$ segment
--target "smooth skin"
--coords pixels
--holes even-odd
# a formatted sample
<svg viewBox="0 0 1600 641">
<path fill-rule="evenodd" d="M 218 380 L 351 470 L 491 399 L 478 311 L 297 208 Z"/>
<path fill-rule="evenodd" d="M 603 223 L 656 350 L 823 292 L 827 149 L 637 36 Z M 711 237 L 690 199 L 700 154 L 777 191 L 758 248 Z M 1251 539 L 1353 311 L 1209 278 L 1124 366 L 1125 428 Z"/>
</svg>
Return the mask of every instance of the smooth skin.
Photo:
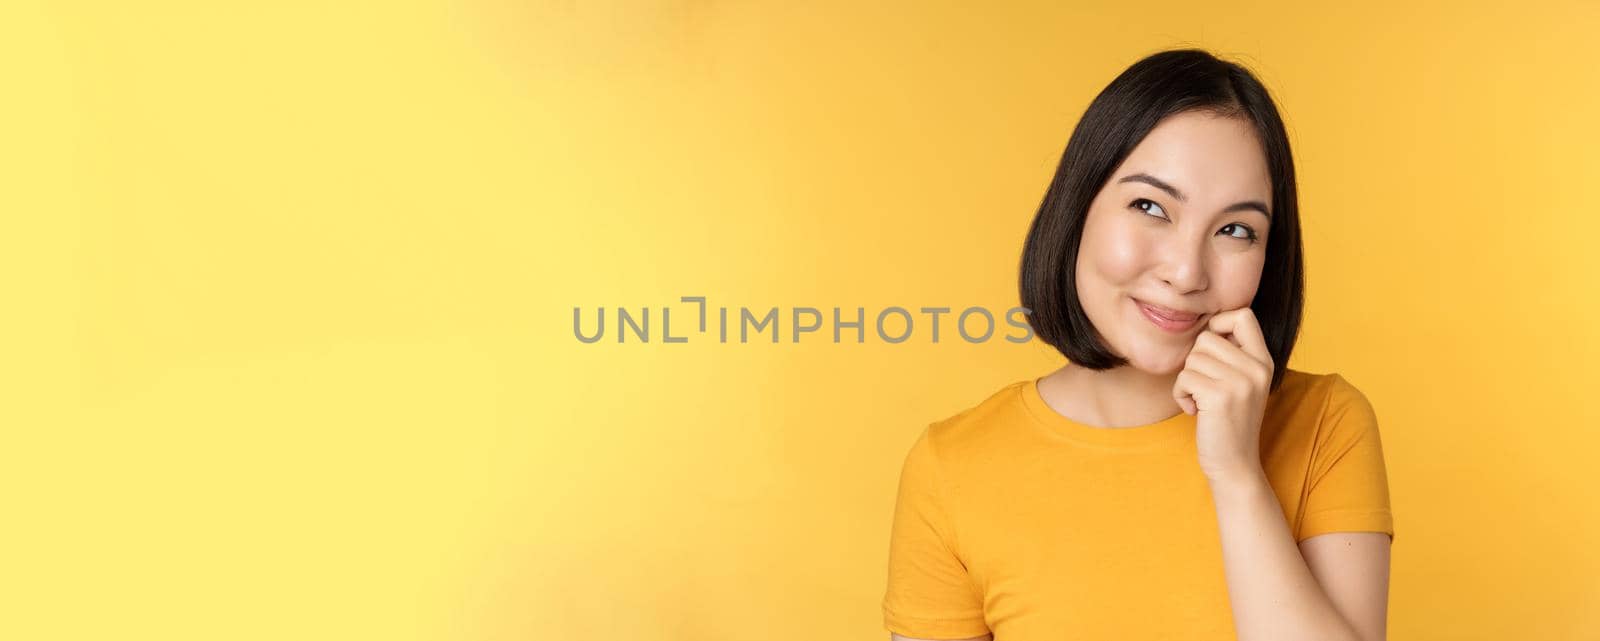
<svg viewBox="0 0 1600 641">
<path fill-rule="evenodd" d="M 1240 641 L 1319 640 L 1374 641 L 1385 640 L 1391 540 L 1382 532 L 1327 533 L 1296 543 L 1259 461 L 1259 435 L 1274 367 L 1258 323 L 1249 307 L 1259 284 L 1270 225 L 1271 182 L 1259 139 L 1249 122 L 1193 110 L 1174 115 L 1160 122 L 1117 169 L 1091 204 L 1078 257 L 1076 282 L 1081 304 L 1105 344 L 1130 364 L 1100 373 L 1070 363 L 1039 381 L 1039 392 L 1052 409 L 1076 421 L 1108 429 L 1154 423 L 1182 412 L 1196 415 L 1197 462 L 1211 486 L 1237 637 Z M 1162 330 L 1144 317 L 1135 300 L 1201 315 L 1184 333 Z M 891 633 L 893 641 L 921 641 Z M 1263 204 L 1266 213 L 1241 203 Z"/>
</svg>

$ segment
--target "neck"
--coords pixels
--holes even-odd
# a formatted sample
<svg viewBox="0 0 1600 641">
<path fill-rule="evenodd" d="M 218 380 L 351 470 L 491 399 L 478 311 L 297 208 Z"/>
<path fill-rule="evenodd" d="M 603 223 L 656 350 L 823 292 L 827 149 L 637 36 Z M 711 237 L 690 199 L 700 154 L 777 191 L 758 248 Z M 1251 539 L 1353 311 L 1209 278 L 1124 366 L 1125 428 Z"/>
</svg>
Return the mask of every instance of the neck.
<svg viewBox="0 0 1600 641">
<path fill-rule="evenodd" d="M 1178 374 L 1151 374 L 1127 365 L 1103 371 L 1092 370 L 1070 363 L 1039 380 L 1039 394 L 1053 410 L 1075 421 L 1093 426 L 1109 428 L 1139 426 L 1159 422 L 1183 411 L 1171 394 Z"/>
</svg>

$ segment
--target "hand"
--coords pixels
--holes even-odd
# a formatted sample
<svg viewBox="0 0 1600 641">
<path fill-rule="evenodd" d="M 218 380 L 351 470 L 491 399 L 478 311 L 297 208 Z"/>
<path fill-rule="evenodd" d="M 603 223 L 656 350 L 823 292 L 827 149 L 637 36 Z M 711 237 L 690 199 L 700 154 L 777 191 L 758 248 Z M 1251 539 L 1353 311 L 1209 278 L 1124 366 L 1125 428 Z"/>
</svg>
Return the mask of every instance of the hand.
<svg viewBox="0 0 1600 641">
<path fill-rule="evenodd" d="M 1208 480 L 1214 482 L 1248 478 L 1262 473 L 1260 457 L 1260 429 L 1274 371 L 1274 363 L 1258 323 L 1251 310 L 1247 307 L 1219 313 L 1210 318 L 1207 327 L 1198 336 L 1173 387 L 1174 398 L 1187 414 L 1197 415 L 1197 442 L 1199 463 Z"/>
</svg>

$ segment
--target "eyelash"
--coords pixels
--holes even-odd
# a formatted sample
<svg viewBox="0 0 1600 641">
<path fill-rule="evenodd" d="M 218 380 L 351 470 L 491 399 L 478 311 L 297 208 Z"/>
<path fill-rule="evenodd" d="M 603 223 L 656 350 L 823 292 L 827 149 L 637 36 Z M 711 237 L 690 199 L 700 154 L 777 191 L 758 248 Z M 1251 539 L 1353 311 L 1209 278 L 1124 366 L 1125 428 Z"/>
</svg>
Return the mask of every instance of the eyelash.
<svg viewBox="0 0 1600 641">
<path fill-rule="evenodd" d="M 1242 228 L 1248 232 L 1248 236 L 1244 238 L 1230 235 L 1230 237 L 1247 240 L 1253 244 L 1257 242 L 1259 237 L 1253 228 L 1239 223 L 1231 223 L 1227 226 L 1237 226 Z M 1148 214 L 1147 210 L 1140 207 L 1140 203 L 1148 203 L 1160 207 L 1159 203 L 1143 198 L 1135 198 L 1129 205 L 1129 207 L 1138 211 Z"/>
</svg>

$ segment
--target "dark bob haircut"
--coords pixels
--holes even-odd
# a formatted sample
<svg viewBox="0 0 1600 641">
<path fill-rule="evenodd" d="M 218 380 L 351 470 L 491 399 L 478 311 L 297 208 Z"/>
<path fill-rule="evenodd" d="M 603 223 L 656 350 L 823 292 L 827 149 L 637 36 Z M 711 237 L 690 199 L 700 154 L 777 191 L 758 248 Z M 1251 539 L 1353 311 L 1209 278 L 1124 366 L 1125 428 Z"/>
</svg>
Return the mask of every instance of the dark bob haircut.
<svg viewBox="0 0 1600 641">
<path fill-rule="evenodd" d="M 1196 109 L 1253 123 L 1264 149 L 1272 190 L 1272 217 L 1261 280 L 1251 305 L 1275 364 L 1271 390 L 1280 385 L 1298 332 L 1303 304 L 1304 276 L 1294 168 L 1288 137 L 1276 106 L 1262 83 L 1248 69 L 1193 48 L 1157 52 L 1128 67 L 1097 95 L 1075 127 L 1027 235 L 1020 266 L 1020 298 L 1037 335 L 1075 364 L 1099 371 L 1127 364 L 1127 360 L 1106 348 L 1078 301 L 1075 281 L 1078 250 L 1090 204 L 1116 168 L 1163 118 Z"/>
</svg>

